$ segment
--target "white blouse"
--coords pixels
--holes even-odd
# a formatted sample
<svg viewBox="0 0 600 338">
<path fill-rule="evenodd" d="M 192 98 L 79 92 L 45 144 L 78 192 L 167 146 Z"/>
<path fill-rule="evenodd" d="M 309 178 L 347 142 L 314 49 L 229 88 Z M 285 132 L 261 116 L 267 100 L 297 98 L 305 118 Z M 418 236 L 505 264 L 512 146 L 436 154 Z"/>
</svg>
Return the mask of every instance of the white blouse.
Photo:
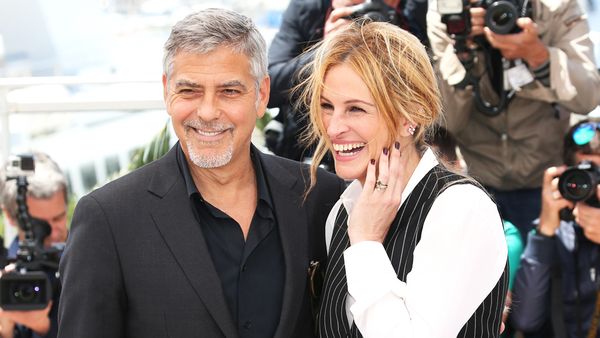
<svg viewBox="0 0 600 338">
<path fill-rule="evenodd" d="M 496 284 L 503 272 L 507 258 L 507 248 L 501 220 L 495 204 L 480 188 L 470 184 L 459 184 L 451 186 L 441 193 L 434 202 L 424 222 L 421 238 L 414 251 L 413 264 L 406 281 L 399 280 L 382 244 L 378 242 L 364 241 L 353 245 L 343 252 L 348 285 L 346 309 L 350 325 L 354 320 L 363 337 L 415 337 L 432 338 L 455 337 Z M 342 202 L 350 215 L 363 187 L 358 180 L 349 185 L 329 214 L 326 224 L 326 243 L 329 250 L 335 218 Z M 429 148 L 420 161 L 402 194 L 402 204 L 417 184 L 438 162 Z"/>
</svg>

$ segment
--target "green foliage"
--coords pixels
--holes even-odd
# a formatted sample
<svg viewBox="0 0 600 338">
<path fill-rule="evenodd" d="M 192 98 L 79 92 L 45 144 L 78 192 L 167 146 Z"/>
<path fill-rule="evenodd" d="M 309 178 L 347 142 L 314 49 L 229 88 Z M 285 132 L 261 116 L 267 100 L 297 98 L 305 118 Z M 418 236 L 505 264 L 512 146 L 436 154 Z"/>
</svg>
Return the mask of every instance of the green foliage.
<svg viewBox="0 0 600 338">
<path fill-rule="evenodd" d="M 262 131 L 264 130 L 264 128 L 272 118 L 270 113 L 269 110 L 266 110 L 266 111 L 262 118 L 256 120 L 256 128 Z"/>
<path fill-rule="evenodd" d="M 74 195 L 72 193 L 69 197 L 68 201 L 67 210 L 67 228 L 70 229 L 71 222 L 73 215 L 75 207 L 79 199 Z"/>
<path fill-rule="evenodd" d="M 167 121 L 164 126 L 161 130 L 150 142 L 146 147 L 140 148 L 135 151 L 133 155 L 128 169 L 133 170 L 151 162 L 161 157 L 168 152 L 170 145 L 169 120 Z"/>
</svg>

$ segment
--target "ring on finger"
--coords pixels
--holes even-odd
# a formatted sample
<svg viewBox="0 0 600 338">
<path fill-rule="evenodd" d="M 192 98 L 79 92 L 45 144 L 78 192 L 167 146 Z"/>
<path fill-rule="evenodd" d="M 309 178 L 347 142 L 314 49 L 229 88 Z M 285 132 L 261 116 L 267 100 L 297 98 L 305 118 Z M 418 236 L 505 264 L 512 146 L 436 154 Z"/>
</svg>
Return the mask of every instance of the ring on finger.
<svg viewBox="0 0 600 338">
<path fill-rule="evenodd" d="M 388 186 L 388 184 L 384 183 L 379 180 L 377 180 L 375 186 L 375 190 L 381 190 L 381 191 L 385 190 Z"/>
</svg>

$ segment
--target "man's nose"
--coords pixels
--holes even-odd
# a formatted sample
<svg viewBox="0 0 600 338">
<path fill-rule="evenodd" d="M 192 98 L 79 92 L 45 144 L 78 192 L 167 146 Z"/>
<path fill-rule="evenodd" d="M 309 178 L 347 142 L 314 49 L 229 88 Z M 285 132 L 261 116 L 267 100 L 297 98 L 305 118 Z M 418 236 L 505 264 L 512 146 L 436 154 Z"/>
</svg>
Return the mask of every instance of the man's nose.
<svg viewBox="0 0 600 338">
<path fill-rule="evenodd" d="M 217 96 L 213 93 L 206 93 L 200 102 L 197 108 L 196 115 L 201 119 L 205 121 L 209 121 L 217 119 L 220 116 L 221 112 L 218 101 Z"/>
</svg>

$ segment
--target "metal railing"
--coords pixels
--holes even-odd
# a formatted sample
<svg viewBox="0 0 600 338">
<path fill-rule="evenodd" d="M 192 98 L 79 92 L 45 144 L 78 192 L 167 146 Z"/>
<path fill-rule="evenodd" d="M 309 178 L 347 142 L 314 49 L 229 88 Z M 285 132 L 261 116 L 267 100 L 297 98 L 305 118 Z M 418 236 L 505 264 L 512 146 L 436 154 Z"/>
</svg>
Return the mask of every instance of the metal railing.
<svg viewBox="0 0 600 338">
<path fill-rule="evenodd" d="M 47 85 L 77 86 L 92 85 L 139 84 L 156 84 L 158 79 L 147 79 L 116 77 L 84 77 L 74 76 L 72 77 L 38 77 L 0 78 L 0 163 L 4 163 L 10 153 L 11 148 L 10 141 L 10 115 L 24 113 L 82 112 L 91 111 L 131 111 L 163 109 L 164 105 L 162 98 L 151 99 L 145 98 L 134 99 L 92 98 L 63 98 L 38 100 L 31 98 L 24 100 L 9 100 L 9 93 L 16 89 Z"/>
</svg>

